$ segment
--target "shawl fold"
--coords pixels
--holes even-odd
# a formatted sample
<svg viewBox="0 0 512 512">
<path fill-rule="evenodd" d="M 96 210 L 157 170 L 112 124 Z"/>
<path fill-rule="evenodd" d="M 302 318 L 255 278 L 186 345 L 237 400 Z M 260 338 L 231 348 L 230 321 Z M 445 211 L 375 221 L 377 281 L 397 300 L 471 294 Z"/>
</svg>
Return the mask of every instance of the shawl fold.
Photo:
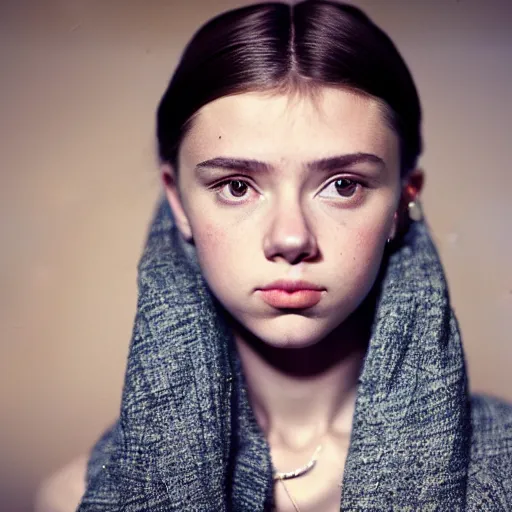
<svg viewBox="0 0 512 512">
<path fill-rule="evenodd" d="M 165 198 L 157 209 L 139 267 L 139 296 L 125 379 L 119 419 L 95 446 L 89 463 L 87 489 L 78 510 L 82 512 L 99 511 L 265 511 L 272 506 L 272 474 L 269 448 L 256 422 L 247 395 L 242 369 L 227 325 L 200 272 L 193 248 L 181 238 Z M 344 473 L 341 511 L 512 511 L 512 413 L 509 406 L 493 398 L 470 398 L 459 330 L 450 303 L 444 272 L 424 222 L 412 223 L 401 245 L 389 255 L 380 286 L 369 347 L 360 377 L 351 440 Z"/>
</svg>

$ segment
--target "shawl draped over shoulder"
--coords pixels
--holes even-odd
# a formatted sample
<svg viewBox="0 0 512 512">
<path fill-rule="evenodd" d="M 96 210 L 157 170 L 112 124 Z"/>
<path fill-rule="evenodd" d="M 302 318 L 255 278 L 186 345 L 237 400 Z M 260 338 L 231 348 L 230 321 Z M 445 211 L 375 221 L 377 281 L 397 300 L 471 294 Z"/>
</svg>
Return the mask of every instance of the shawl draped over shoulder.
<svg viewBox="0 0 512 512">
<path fill-rule="evenodd" d="M 255 420 L 230 332 L 201 274 L 192 246 L 183 241 L 175 225 L 167 202 L 162 199 L 154 217 L 139 268 L 139 295 L 118 422 L 97 442 L 90 456 L 86 491 L 78 510 L 82 512 L 103 511 L 212 511 L 262 512 L 272 507 L 272 472 L 269 448 Z M 402 243 L 388 258 L 379 293 L 369 346 L 360 376 L 349 450 L 344 471 L 341 511 L 512 511 L 512 408 L 498 399 L 469 396 L 464 356 L 457 322 L 451 308 L 443 269 L 424 222 L 412 223 Z"/>
</svg>

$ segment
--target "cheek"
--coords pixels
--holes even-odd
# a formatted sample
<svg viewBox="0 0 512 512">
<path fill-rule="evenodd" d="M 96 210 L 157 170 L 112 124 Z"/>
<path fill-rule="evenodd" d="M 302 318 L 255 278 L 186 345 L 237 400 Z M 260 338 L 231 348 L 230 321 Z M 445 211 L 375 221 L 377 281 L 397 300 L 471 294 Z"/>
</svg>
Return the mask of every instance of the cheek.
<svg viewBox="0 0 512 512">
<path fill-rule="evenodd" d="M 193 226 L 193 235 L 199 261 L 204 272 L 219 266 L 222 261 L 221 254 L 230 254 L 225 231 L 220 229 L 213 224 L 207 223 L 199 227 Z"/>
<path fill-rule="evenodd" d="M 381 264 L 387 236 L 385 226 L 365 225 L 346 233 L 343 242 L 340 242 L 341 250 L 337 251 L 338 260 L 340 263 L 338 269 L 343 275 L 339 276 L 340 282 L 345 282 L 345 292 L 356 295 L 365 294 L 370 290 L 376 278 Z"/>
<path fill-rule="evenodd" d="M 240 253 L 241 249 L 244 245 L 240 239 L 240 235 L 234 231 L 226 230 L 226 226 L 220 227 L 210 223 L 206 223 L 199 228 L 194 230 L 194 241 L 199 261 L 203 274 L 212 290 L 218 297 L 223 295 L 223 291 L 239 287 L 241 283 L 238 282 L 239 273 L 236 266 L 241 264 L 244 256 Z"/>
<path fill-rule="evenodd" d="M 381 259 L 386 239 L 386 230 L 381 226 L 375 227 L 369 226 L 371 227 L 363 227 L 356 232 L 354 238 L 355 240 L 353 245 L 354 249 L 353 259 L 357 259 L 357 255 L 360 255 L 360 259 L 367 263 Z"/>
<path fill-rule="evenodd" d="M 205 223 L 201 226 L 193 225 L 193 230 L 194 238 L 198 251 L 206 253 L 209 251 L 216 251 L 225 244 L 226 235 L 225 230 L 220 230 L 215 224 Z"/>
</svg>

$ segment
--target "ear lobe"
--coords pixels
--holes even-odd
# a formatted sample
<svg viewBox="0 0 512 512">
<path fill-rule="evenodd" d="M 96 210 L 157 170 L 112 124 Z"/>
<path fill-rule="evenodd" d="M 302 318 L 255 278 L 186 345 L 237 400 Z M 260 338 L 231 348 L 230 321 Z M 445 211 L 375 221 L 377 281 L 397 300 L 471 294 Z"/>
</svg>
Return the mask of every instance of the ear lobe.
<svg viewBox="0 0 512 512">
<path fill-rule="evenodd" d="M 395 219 L 395 234 L 401 235 L 405 233 L 411 221 L 409 214 L 409 204 L 419 201 L 418 200 L 424 184 L 424 173 L 422 169 L 418 168 L 409 173 L 402 182 L 402 187 L 400 201 L 397 213 L 397 219 Z"/>
<path fill-rule="evenodd" d="M 187 242 L 192 242 L 193 238 L 190 224 L 188 218 L 184 209 L 178 186 L 177 177 L 174 168 L 168 164 L 163 164 L 161 167 L 161 176 L 166 196 L 174 216 L 177 227 Z"/>
</svg>

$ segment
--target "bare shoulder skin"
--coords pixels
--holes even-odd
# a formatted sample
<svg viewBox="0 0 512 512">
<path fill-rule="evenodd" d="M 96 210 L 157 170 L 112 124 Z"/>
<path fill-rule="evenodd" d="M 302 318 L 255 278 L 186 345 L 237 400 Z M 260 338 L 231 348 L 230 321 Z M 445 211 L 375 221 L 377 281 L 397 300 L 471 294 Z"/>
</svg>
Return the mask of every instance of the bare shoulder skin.
<svg viewBox="0 0 512 512">
<path fill-rule="evenodd" d="M 35 512 L 74 512 L 77 508 L 80 501 L 85 490 L 85 484 L 87 461 L 87 456 L 83 455 L 75 459 L 42 482 L 36 494 L 34 508 Z"/>
</svg>

